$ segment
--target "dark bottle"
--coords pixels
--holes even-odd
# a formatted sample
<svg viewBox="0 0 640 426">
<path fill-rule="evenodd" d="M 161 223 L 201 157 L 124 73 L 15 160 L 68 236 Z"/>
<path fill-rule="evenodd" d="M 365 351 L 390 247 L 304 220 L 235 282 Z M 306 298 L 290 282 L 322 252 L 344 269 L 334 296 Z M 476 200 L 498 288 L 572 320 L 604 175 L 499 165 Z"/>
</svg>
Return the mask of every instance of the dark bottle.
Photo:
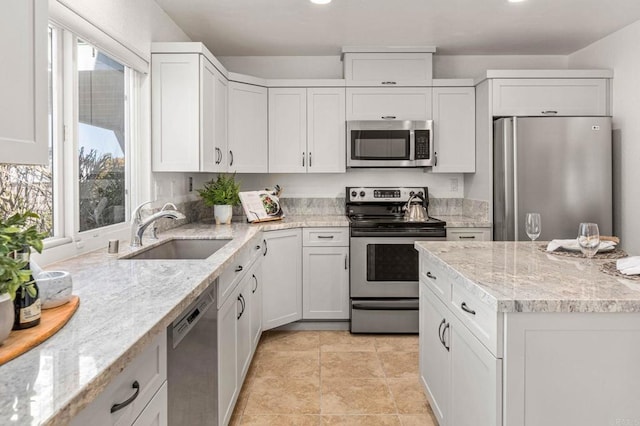
<svg viewBox="0 0 640 426">
<path fill-rule="evenodd" d="M 20 286 L 16 292 L 16 296 L 14 300 L 14 322 L 13 329 L 16 330 L 29 328 L 39 324 L 41 316 L 41 301 L 39 295 L 39 289 L 32 276 L 29 277 L 32 283 L 26 286 Z M 27 262 L 23 269 L 29 269 L 29 261 L 30 251 L 28 247 L 16 253 L 16 257 Z M 30 289 L 24 288 L 29 286 Z"/>
</svg>

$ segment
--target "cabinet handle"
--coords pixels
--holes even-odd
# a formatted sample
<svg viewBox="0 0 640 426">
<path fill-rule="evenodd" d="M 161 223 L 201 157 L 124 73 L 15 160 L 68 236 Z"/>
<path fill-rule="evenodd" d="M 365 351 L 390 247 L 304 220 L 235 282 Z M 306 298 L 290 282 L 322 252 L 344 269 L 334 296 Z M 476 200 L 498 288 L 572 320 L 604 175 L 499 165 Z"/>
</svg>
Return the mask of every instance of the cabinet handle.
<svg viewBox="0 0 640 426">
<path fill-rule="evenodd" d="M 437 166 L 438 159 L 437 152 L 434 152 L 434 167 Z"/>
<path fill-rule="evenodd" d="M 268 251 L 268 248 L 266 240 L 263 239 L 263 245 L 264 247 L 263 256 L 266 256 Z"/>
<path fill-rule="evenodd" d="M 472 315 L 476 315 L 476 311 L 471 309 L 467 306 L 466 302 L 462 302 L 461 307 L 462 310 Z"/>
<path fill-rule="evenodd" d="M 217 147 L 215 148 L 216 156 L 215 164 L 220 164 L 220 154 L 221 152 L 219 148 Z"/>
<path fill-rule="evenodd" d="M 474 239 L 477 237 L 474 235 L 470 236 L 459 236 L 459 239 Z"/>
<path fill-rule="evenodd" d="M 429 270 L 426 274 L 427 277 L 435 280 L 437 279 L 437 277 L 433 275 Z"/>
<path fill-rule="evenodd" d="M 383 85 L 393 85 L 398 84 L 394 81 L 384 81 L 380 83 Z"/>
<path fill-rule="evenodd" d="M 237 300 L 240 301 L 241 305 L 241 312 L 238 314 L 237 319 L 239 320 L 242 316 L 245 310 L 245 303 L 244 298 L 242 294 L 239 294 Z"/>
<path fill-rule="evenodd" d="M 235 272 L 241 272 L 243 270 L 243 266 L 242 265 L 238 265 L 240 266 L 236 267 Z"/>
<path fill-rule="evenodd" d="M 255 282 L 255 286 L 252 290 L 252 294 L 254 294 L 256 291 L 258 287 L 258 280 L 255 274 L 252 274 L 252 278 L 253 278 Z"/>
<path fill-rule="evenodd" d="M 552 110 L 545 110 L 540 112 L 543 114 L 548 115 L 554 115 L 558 113 L 558 111 Z"/>
<path fill-rule="evenodd" d="M 382 116 L 381 118 L 385 120 L 389 120 L 396 119 L 396 116 Z"/>
<path fill-rule="evenodd" d="M 234 161 L 234 158 L 232 150 L 229 151 L 230 157 L 230 166 L 232 166 Z"/>
<path fill-rule="evenodd" d="M 302 155 L 302 167 L 306 166 L 305 165 L 305 152 L 303 152 Z"/>
<path fill-rule="evenodd" d="M 450 323 L 446 323 L 446 324 L 443 329 L 442 334 L 442 341 L 443 345 L 448 352 L 450 351 L 450 346 L 447 345 L 445 339 L 445 334 L 447 330 L 450 326 Z"/>
<path fill-rule="evenodd" d="M 348 256 L 349 255 L 345 254 L 345 265 L 344 263 L 345 270 L 348 270 Z"/>
<path fill-rule="evenodd" d="M 140 389 L 140 386 L 138 381 L 134 381 L 131 388 L 135 389 L 135 393 L 129 398 L 126 401 L 112 405 L 111 410 L 110 408 L 110 413 L 114 413 L 124 408 L 130 404 L 138 397 Z"/>
<path fill-rule="evenodd" d="M 255 248 L 256 250 L 260 250 L 261 248 L 260 244 L 259 246 L 258 244 Z"/>
<path fill-rule="evenodd" d="M 442 329 L 443 325 L 445 325 L 446 321 L 446 319 L 442 319 L 442 320 L 439 326 L 438 333 L 439 339 L 441 343 L 444 347 L 444 343 Z"/>
<path fill-rule="evenodd" d="M 308 154 L 308 166 L 311 167 L 312 167 L 312 154 L 310 151 Z"/>
<path fill-rule="evenodd" d="M 323 239 L 332 239 L 335 237 L 332 235 L 320 235 L 316 238 Z"/>
</svg>

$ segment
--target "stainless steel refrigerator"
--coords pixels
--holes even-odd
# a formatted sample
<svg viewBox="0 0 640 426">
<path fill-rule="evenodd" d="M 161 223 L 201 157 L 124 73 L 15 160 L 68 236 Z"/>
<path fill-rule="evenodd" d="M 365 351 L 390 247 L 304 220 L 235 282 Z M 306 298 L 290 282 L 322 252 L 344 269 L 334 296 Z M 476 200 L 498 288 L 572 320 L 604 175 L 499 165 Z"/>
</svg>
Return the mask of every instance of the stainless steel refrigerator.
<svg viewBox="0 0 640 426">
<path fill-rule="evenodd" d="M 579 222 L 594 222 L 598 224 L 601 235 L 612 235 L 612 166 L 611 119 L 607 117 L 510 117 L 494 120 L 493 165 L 494 169 L 493 192 L 494 241 L 514 241 L 529 240 L 525 230 L 525 215 L 529 212 L 541 213 L 542 232 L 538 240 L 544 241 L 554 239 L 577 237 Z"/>
</svg>

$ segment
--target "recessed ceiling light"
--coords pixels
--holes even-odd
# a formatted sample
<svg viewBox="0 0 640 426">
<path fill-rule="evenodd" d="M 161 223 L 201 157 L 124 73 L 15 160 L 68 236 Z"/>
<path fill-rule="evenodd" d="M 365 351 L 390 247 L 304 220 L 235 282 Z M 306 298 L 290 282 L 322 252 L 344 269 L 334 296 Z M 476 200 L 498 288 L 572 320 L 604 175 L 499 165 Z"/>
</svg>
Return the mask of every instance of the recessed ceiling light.
<svg viewBox="0 0 640 426">
<path fill-rule="evenodd" d="M 312 3 L 317 4 L 327 4 L 331 2 L 333 0 L 310 0 Z"/>
<path fill-rule="evenodd" d="M 511 3 L 516 3 L 523 2 L 526 0 L 507 0 Z"/>
</svg>

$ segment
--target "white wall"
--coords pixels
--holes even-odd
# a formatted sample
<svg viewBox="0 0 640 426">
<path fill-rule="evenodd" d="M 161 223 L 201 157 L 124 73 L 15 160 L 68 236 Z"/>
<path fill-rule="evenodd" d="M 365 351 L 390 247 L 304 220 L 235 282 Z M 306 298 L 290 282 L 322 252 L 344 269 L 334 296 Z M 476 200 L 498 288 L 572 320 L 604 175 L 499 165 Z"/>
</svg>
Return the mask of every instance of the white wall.
<svg viewBox="0 0 640 426">
<path fill-rule="evenodd" d="M 488 69 L 560 69 L 567 68 L 567 57 L 564 55 L 439 55 L 435 54 L 433 64 L 433 72 L 435 78 L 466 78 L 478 76 L 482 74 Z"/>
<path fill-rule="evenodd" d="M 640 255 L 640 195 L 639 191 L 640 181 L 640 167 L 638 167 L 640 158 L 640 79 L 640 57 L 638 47 L 640 43 L 640 20 L 568 56 L 568 64 L 570 68 L 606 68 L 613 69 L 612 92 L 614 147 L 613 155 L 614 187 L 614 232 L 621 238 L 623 247 L 632 254 Z"/>
</svg>

